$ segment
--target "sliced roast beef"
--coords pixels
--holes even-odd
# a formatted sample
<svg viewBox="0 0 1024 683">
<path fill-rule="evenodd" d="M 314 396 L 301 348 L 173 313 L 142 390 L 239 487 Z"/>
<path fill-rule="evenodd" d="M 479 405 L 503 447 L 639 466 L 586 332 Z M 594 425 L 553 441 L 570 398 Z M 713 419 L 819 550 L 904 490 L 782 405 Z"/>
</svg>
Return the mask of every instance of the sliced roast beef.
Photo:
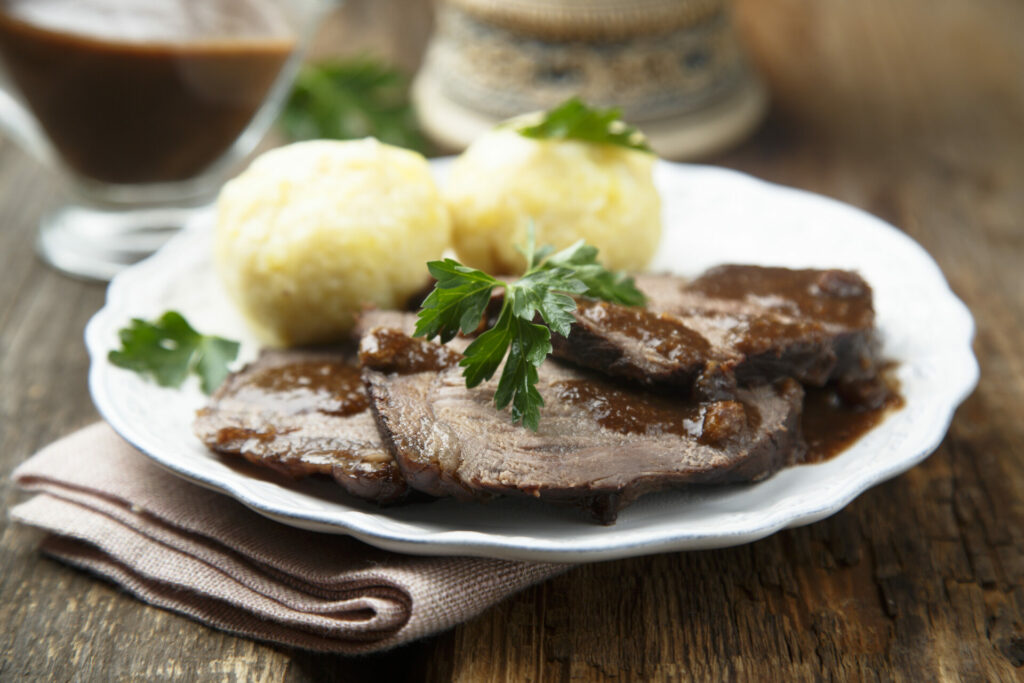
<svg viewBox="0 0 1024 683">
<path fill-rule="evenodd" d="M 361 359 L 372 405 L 382 435 L 411 487 L 433 495 L 479 500 L 498 495 L 520 495 L 583 505 L 602 523 L 612 523 L 621 507 L 646 492 L 684 485 L 757 481 L 802 458 L 805 450 L 798 423 L 803 389 L 793 380 L 737 392 L 735 400 L 705 401 L 663 396 L 635 387 L 621 386 L 588 371 L 549 360 L 540 367 L 538 389 L 544 401 L 538 433 L 513 424 L 507 412 L 495 410 L 493 401 L 496 379 L 469 390 L 456 363 L 460 355 L 435 343 L 409 337 L 400 330 L 380 328 L 370 331 L 361 342 Z"/>
<path fill-rule="evenodd" d="M 358 497 L 384 503 L 394 501 L 406 495 L 407 487 L 401 473 L 380 438 L 353 351 L 264 351 L 257 361 L 229 376 L 212 398 L 209 405 L 198 412 L 193 431 L 210 448 L 297 477 L 318 474 L 330 475 L 349 493 Z"/>
<path fill-rule="evenodd" d="M 389 310 L 367 309 L 357 317 L 354 333 L 360 344 L 359 350 L 360 364 L 364 364 L 370 348 L 378 348 L 375 353 L 386 354 L 372 360 L 371 364 L 380 368 L 391 362 L 403 362 L 403 357 L 398 352 L 403 351 L 407 354 L 412 353 L 411 347 L 400 344 L 393 347 L 386 345 L 375 347 L 376 341 L 369 333 L 377 329 L 385 329 L 411 338 L 414 334 L 418 319 L 417 313 Z M 475 334 L 467 336 L 460 333 L 444 345 L 439 344 L 422 348 L 420 352 L 435 354 L 434 360 L 426 360 L 422 362 L 446 364 L 461 359 L 461 354 L 473 340 Z M 453 357 L 449 352 L 456 352 Z"/>
<path fill-rule="evenodd" d="M 874 322 L 871 288 L 855 273 L 836 270 L 796 270 L 750 266 L 720 266 L 689 283 L 673 276 L 640 276 L 636 284 L 649 297 L 646 308 L 633 308 L 580 298 L 570 336 L 553 338 L 554 355 L 580 365 L 649 385 L 668 384 L 711 397 L 731 396 L 738 386 L 752 386 L 788 376 L 815 387 L 834 379 L 863 394 L 876 376 Z"/>
</svg>

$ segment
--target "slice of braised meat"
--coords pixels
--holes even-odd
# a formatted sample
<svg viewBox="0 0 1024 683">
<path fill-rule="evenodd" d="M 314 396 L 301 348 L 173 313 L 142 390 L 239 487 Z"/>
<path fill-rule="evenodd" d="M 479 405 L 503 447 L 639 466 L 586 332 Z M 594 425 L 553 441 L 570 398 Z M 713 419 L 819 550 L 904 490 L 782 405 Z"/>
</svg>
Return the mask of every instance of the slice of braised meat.
<svg viewBox="0 0 1024 683">
<path fill-rule="evenodd" d="M 354 337 L 360 340 L 359 355 L 359 363 L 363 366 L 367 351 L 367 344 L 375 344 L 374 340 L 369 336 L 371 332 L 381 327 L 411 338 L 414 334 L 418 319 L 418 315 L 413 312 L 406 312 L 390 310 L 366 309 L 357 317 L 354 332 Z M 460 355 L 475 337 L 476 333 L 467 336 L 460 333 L 444 345 L 437 344 L 435 350 L 432 346 L 430 351 L 450 360 L 449 351 L 453 351 Z M 387 346 L 380 348 L 381 353 L 391 353 Z M 384 364 L 384 360 L 377 360 L 375 364 L 379 366 Z M 462 356 L 456 355 L 455 361 L 459 360 Z"/>
<path fill-rule="evenodd" d="M 334 351 L 275 350 L 264 351 L 257 361 L 230 375 L 213 396 L 208 406 L 198 411 L 194 426 L 195 434 L 210 448 L 221 453 L 236 456 L 297 478 L 315 474 L 331 475 L 349 494 L 381 503 L 395 502 L 407 493 L 408 488 L 392 457 L 382 443 L 353 352 Z"/>
<path fill-rule="evenodd" d="M 575 322 L 569 337 L 553 337 L 554 354 L 570 362 L 648 385 L 667 384 L 688 389 L 696 387 L 698 395 L 723 398 L 732 395 L 738 386 L 752 386 L 788 376 L 815 387 L 836 379 L 865 401 L 877 372 L 872 295 L 869 285 L 855 273 L 837 270 L 804 270 L 728 265 L 714 268 L 690 283 L 674 276 L 641 276 L 635 281 L 648 297 L 646 308 L 631 308 L 605 302 L 579 299 Z"/>
<path fill-rule="evenodd" d="M 684 485 L 757 481 L 802 458 L 805 451 L 798 420 L 804 390 L 793 379 L 738 392 L 734 400 L 704 402 L 660 395 L 639 388 L 619 386 L 595 374 L 550 360 L 540 367 L 538 389 L 544 400 L 538 433 L 512 423 L 507 411 L 496 411 L 492 401 L 497 379 L 468 390 L 458 366 L 459 353 L 434 343 L 408 337 L 397 329 L 377 328 L 363 337 L 359 352 L 372 405 L 382 435 L 411 487 L 435 496 L 484 499 L 499 495 L 519 495 L 584 506 L 600 523 L 613 523 L 620 508 L 646 492 Z"/>
</svg>

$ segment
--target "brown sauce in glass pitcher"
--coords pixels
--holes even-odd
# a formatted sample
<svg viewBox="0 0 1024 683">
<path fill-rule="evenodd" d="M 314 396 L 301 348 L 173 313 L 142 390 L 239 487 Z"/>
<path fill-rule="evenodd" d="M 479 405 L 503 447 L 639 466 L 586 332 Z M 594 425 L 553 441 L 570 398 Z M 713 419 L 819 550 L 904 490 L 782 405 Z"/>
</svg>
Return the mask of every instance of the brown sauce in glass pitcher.
<svg viewBox="0 0 1024 683">
<path fill-rule="evenodd" d="M 281 68 L 295 47 L 296 39 L 281 10 L 270 0 L 0 0 L 0 57 L 7 72 L 63 160 L 77 174 L 98 181 L 127 184 L 178 181 L 197 176 L 230 148 L 264 101 Z"/>
</svg>

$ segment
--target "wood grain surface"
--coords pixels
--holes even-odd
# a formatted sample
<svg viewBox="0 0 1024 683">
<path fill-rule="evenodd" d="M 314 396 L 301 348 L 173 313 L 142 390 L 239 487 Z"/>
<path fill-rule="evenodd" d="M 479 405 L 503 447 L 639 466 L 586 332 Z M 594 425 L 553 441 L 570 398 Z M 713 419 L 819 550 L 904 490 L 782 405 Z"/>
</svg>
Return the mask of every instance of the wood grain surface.
<svg viewBox="0 0 1024 683">
<path fill-rule="evenodd" d="M 864 208 L 905 230 L 935 256 L 955 291 L 976 315 L 982 383 L 957 414 L 945 442 L 925 464 L 864 494 L 830 519 L 735 549 L 664 555 L 584 566 L 529 590 L 447 633 L 377 657 L 345 658 L 290 651 L 223 634 L 134 600 L 108 584 L 37 555 L 35 533 L 0 520 L 0 680 L 588 680 L 730 679 L 743 680 L 1020 680 L 1024 669 L 1024 258 L 1024 5 L 1013 0 L 744 0 L 736 2 L 736 20 L 749 52 L 771 86 L 773 105 L 769 120 L 751 140 L 713 162 L 828 195 Z M 67 279 L 45 268 L 32 255 L 34 225 L 57 189 L 45 173 L 7 141 L 0 141 L 0 495 L 4 509 L 20 499 L 8 480 L 10 471 L 40 446 L 97 418 L 88 396 L 82 329 L 103 298 L 103 287 Z M 343 53 L 376 47 L 408 66 L 417 63 L 430 16 L 421 2 L 376 3 L 350 2 L 319 49 Z"/>
</svg>

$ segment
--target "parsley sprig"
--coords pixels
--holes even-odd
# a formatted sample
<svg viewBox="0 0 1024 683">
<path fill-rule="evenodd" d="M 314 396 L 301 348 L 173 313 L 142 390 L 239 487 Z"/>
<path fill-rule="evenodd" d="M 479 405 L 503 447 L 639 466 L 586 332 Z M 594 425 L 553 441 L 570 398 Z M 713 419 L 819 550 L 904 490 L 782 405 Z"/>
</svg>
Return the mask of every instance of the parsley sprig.
<svg viewBox="0 0 1024 683">
<path fill-rule="evenodd" d="M 303 140 L 320 138 L 350 139 L 374 136 L 383 142 L 427 153 L 429 146 L 419 128 L 408 94 L 409 86 L 407 77 L 397 68 L 371 57 L 365 56 L 342 60 L 331 60 L 302 66 L 280 117 L 280 125 L 291 140 Z"/>
<path fill-rule="evenodd" d="M 198 374 L 203 392 L 210 395 L 221 384 L 229 372 L 227 365 L 237 357 L 239 343 L 218 337 L 202 334 L 193 329 L 180 313 L 168 311 L 153 323 L 137 318 L 132 320 L 129 326 L 118 331 L 122 349 L 109 351 L 108 360 L 115 365 L 154 378 L 160 386 L 179 387 L 190 373 Z"/>
<path fill-rule="evenodd" d="M 516 130 L 523 136 L 541 139 L 570 139 L 588 142 L 617 145 L 644 152 L 653 153 L 642 133 L 634 127 L 628 125 L 621 120 L 621 110 L 614 108 L 602 109 L 589 106 L 577 97 L 573 97 L 546 113 L 540 121 L 534 125 L 522 126 Z"/>
<path fill-rule="evenodd" d="M 479 270 L 467 267 L 452 259 L 429 262 L 427 267 L 437 283 L 422 305 L 414 335 L 448 342 L 460 332 L 467 335 L 476 332 L 495 288 L 504 288 L 504 298 L 496 322 L 467 347 L 460 362 L 467 387 L 472 388 L 490 379 L 505 360 L 494 398 L 498 410 L 511 406 L 512 419 L 535 431 L 539 428 L 539 408 L 545 404 L 536 387 L 539 378 L 537 369 L 551 351 L 551 332 L 569 336 L 576 304 L 571 295 L 582 295 L 631 306 L 644 304 L 645 299 L 630 277 L 607 270 L 597 262 L 598 249 L 581 241 L 557 253 L 548 245 L 537 250 L 532 226 L 523 253 L 529 265 L 523 276 L 514 282 L 505 282 Z"/>
</svg>

